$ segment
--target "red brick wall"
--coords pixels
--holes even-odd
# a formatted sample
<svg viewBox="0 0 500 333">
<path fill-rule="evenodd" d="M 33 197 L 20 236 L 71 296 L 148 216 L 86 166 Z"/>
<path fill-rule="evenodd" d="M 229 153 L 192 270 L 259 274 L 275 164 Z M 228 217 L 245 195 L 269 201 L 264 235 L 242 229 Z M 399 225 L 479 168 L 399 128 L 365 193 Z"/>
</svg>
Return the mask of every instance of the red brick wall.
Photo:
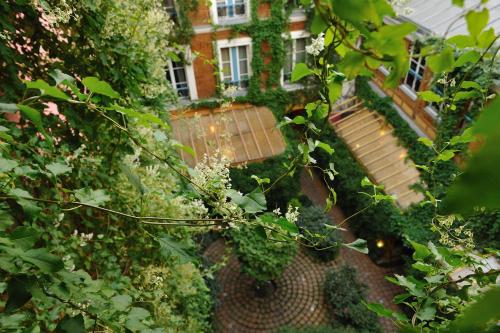
<svg viewBox="0 0 500 333">
<path fill-rule="evenodd" d="M 199 100 L 215 96 L 216 90 L 217 79 L 214 66 L 209 63 L 213 61 L 214 53 L 213 44 L 215 40 L 231 39 L 248 36 L 245 34 L 236 34 L 229 29 L 220 29 L 219 31 L 199 34 L 195 34 L 191 41 L 191 50 L 197 56 L 193 62 L 193 66 Z M 197 10 L 190 13 L 189 17 L 193 26 L 207 25 L 211 24 L 210 0 L 200 0 Z M 259 4 L 258 13 L 260 19 L 271 16 L 270 10 L 271 6 L 268 2 Z M 290 30 L 305 30 L 305 22 L 294 22 L 290 24 Z M 264 71 L 261 76 L 262 87 L 264 88 L 270 74 Z M 260 51 L 263 56 L 270 52 L 269 46 L 265 41 Z M 273 60 L 269 57 L 263 60 L 266 65 Z M 259 50 L 252 50 L 254 52 Z"/>
<path fill-rule="evenodd" d="M 199 99 L 209 98 L 214 96 L 216 91 L 216 79 L 214 75 L 214 67 L 209 62 L 213 57 L 213 46 L 211 32 L 206 34 L 201 34 L 193 36 L 191 43 L 192 52 L 197 54 L 193 63 L 194 73 L 196 81 L 197 90 Z"/>
<path fill-rule="evenodd" d="M 436 126 L 433 119 L 424 111 L 426 104 L 426 102 L 418 98 L 414 100 L 407 95 L 399 86 L 395 88 L 388 88 L 383 85 L 386 76 L 381 71 L 376 71 L 373 82 L 389 96 L 393 99 L 394 103 L 400 107 L 407 115 L 411 117 L 420 129 L 432 138 L 434 138 L 436 134 Z M 426 67 L 420 89 L 421 91 L 426 90 L 429 86 L 432 78 L 432 74 Z"/>
</svg>

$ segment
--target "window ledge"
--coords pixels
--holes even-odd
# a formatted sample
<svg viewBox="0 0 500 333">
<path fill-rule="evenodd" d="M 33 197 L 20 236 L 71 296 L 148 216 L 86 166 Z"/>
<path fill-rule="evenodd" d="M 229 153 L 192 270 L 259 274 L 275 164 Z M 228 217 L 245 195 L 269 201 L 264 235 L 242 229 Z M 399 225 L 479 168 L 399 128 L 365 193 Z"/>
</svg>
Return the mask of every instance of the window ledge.
<svg viewBox="0 0 500 333">
<path fill-rule="evenodd" d="M 383 65 L 379 67 L 379 71 L 385 76 L 388 76 L 390 73 L 388 69 L 384 66 Z"/>
<path fill-rule="evenodd" d="M 304 21 L 308 18 L 307 17 L 305 13 L 305 10 L 300 8 L 296 8 L 298 9 L 293 9 L 290 15 L 290 22 L 297 22 Z"/>
<path fill-rule="evenodd" d="M 434 108 L 429 105 L 425 107 L 424 110 L 432 119 L 438 122 L 440 121 L 440 118 L 438 113 Z"/>
<path fill-rule="evenodd" d="M 414 101 L 417 100 L 417 96 L 418 97 L 415 91 L 414 91 L 409 87 L 405 84 L 401 84 L 399 88 L 409 97 Z"/>
<path fill-rule="evenodd" d="M 303 84 L 295 83 L 284 83 L 282 87 L 287 91 L 293 91 L 297 90 L 304 89 L 304 85 Z"/>
<path fill-rule="evenodd" d="M 239 24 L 248 23 L 249 22 L 249 18 L 247 17 L 240 17 L 236 18 L 226 18 L 220 19 L 219 17 L 218 24 L 222 26 L 231 25 L 235 25 Z"/>
</svg>

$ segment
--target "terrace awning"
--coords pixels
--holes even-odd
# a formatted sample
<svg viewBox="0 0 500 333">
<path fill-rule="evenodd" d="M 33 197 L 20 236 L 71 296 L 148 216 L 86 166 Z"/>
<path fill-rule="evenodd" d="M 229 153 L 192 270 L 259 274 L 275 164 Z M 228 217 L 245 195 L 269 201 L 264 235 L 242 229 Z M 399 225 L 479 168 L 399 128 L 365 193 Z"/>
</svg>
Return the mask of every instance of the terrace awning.
<svg viewBox="0 0 500 333">
<path fill-rule="evenodd" d="M 192 147 L 194 151 L 194 156 L 182 150 L 180 152 L 182 159 L 191 167 L 203 159 L 205 154 L 212 155 L 218 150 L 234 164 L 255 161 L 259 161 L 284 152 L 286 145 L 280 130 L 276 128 L 276 120 L 272 112 L 267 107 L 258 107 L 248 104 L 233 104 L 230 108 L 208 109 L 199 109 L 173 113 L 171 122 L 173 129 L 173 138 L 184 145 Z"/>
</svg>

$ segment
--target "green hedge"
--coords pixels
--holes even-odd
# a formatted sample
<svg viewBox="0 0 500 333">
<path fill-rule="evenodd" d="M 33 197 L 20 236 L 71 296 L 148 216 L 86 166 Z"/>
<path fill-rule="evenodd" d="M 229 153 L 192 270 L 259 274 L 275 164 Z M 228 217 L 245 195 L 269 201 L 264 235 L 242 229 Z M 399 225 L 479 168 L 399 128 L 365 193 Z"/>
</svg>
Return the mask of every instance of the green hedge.
<svg viewBox="0 0 500 333">
<path fill-rule="evenodd" d="M 329 216 L 325 214 L 322 208 L 314 206 L 309 207 L 304 207 L 300 210 L 300 214 L 297 223 L 301 233 L 310 240 L 309 245 L 314 247 L 310 251 L 316 257 L 323 261 L 330 261 L 335 259 L 338 255 L 341 242 L 341 237 L 338 231 L 325 226 L 333 223 Z"/>
<path fill-rule="evenodd" d="M 344 325 L 352 327 L 362 332 L 380 332 L 377 315 L 368 309 L 364 304 L 366 296 L 366 286 L 358 281 L 355 269 L 347 265 L 333 269 L 327 272 L 324 286 L 325 298 L 332 312 L 332 321 L 337 321 Z"/>
<path fill-rule="evenodd" d="M 277 332 L 280 333 L 357 333 L 360 332 L 350 327 L 336 327 L 334 328 L 330 326 L 309 326 L 307 327 L 296 328 L 294 327 L 283 327 Z"/>
</svg>

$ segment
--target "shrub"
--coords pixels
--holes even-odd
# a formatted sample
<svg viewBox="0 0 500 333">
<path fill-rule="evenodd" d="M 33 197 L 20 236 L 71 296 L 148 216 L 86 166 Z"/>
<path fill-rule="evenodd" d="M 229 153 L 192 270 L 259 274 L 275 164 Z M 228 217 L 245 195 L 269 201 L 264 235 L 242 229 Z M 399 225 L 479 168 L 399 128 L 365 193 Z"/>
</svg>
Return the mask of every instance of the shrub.
<svg viewBox="0 0 500 333">
<path fill-rule="evenodd" d="M 258 186 L 256 182 L 250 175 L 257 175 L 261 178 L 269 178 L 272 182 L 279 178 L 287 169 L 282 164 L 287 161 L 286 155 L 280 155 L 261 162 L 249 164 L 245 169 L 232 168 L 230 172 L 231 181 L 234 189 L 238 190 L 243 193 L 249 193 Z M 291 199 L 295 198 L 300 191 L 300 172 L 297 170 L 293 176 L 287 177 L 275 185 L 266 195 L 268 209 L 272 210 L 279 207 L 283 211 L 287 209 L 288 204 Z"/>
<path fill-rule="evenodd" d="M 259 282 L 265 282 L 273 280 L 279 277 L 296 255 L 297 251 L 297 244 L 293 241 L 274 241 L 267 239 L 262 235 L 252 226 L 245 225 L 238 230 L 232 230 L 231 235 L 235 244 L 235 251 L 241 264 L 241 270 L 252 277 Z"/>
<path fill-rule="evenodd" d="M 314 254 L 320 259 L 326 261 L 333 260 L 338 256 L 341 238 L 338 231 L 327 227 L 326 225 L 331 224 L 332 220 L 327 216 L 321 208 L 313 206 L 302 208 L 297 224 L 302 234 L 309 239 L 309 245 L 313 246 Z"/>
<path fill-rule="evenodd" d="M 354 268 L 347 266 L 343 266 L 339 268 L 331 270 L 327 273 L 324 286 L 325 298 L 332 312 L 332 320 L 338 320 L 341 324 L 351 326 L 364 332 L 379 332 L 378 320 L 376 314 L 366 308 L 363 303 L 366 293 L 366 286 L 361 283 L 357 280 Z"/>
</svg>

